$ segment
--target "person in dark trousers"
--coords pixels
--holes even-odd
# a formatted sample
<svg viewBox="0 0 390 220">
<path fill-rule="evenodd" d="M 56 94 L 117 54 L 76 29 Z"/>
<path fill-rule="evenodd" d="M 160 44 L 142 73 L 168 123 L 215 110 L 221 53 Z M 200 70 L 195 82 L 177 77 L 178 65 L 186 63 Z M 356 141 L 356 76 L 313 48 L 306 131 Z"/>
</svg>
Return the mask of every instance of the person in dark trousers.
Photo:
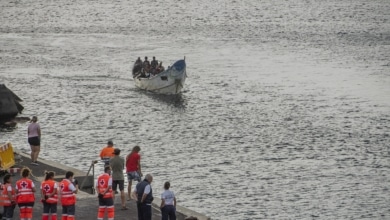
<svg viewBox="0 0 390 220">
<path fill-rule="evenodd" d="M 61 199 L 62 209 L 62 220 L 73 220 L 75 219 L 76 203 L 76 195 L 78 191 L 78 181 L 73 178 L 75 174 L 71 171 L 67 171 L 65 175 L 65 179 L 63 179 L 60 183 L 60 188 L 59 186 Z"/>
<path fill-rule="evenodd" d="M 133 192 L 133 197 L 137 202 L 138 220 L 151 220 L 152 218 L 152 206 L 153 196 L 151 184 L 153 180 L 153 176 L 150 174 L 145 175 L 145 179 L 137 184 Z"/>
<path fill-rule="evenodd" d="M 108 141 L 107 146 L 102 149 L 100 153 L 100 157 L 101 159 L 105 164 L 105 166 L 109 166 L 109 162 L 112 157 L 114 157 L 114 143 L 112 141 Z"/>
<path fill-rule="evenodd" d="M 55 173 L 52 171 L 48 171 L 50 172 L 46 172 L 45 180 L 41 183 L 41 195 L 42 199 L 41 200 L 43 204 L 43 209 L 42 220 L 49 220 L 50 215 L 51 216 L 50 220 L 57 220 L 57 211 L 58 195 L 57 188 L 58 190 L 58 185 L 56 181 L 54 179 Z"/>
<path fill-rule="evenodd" d="M 0 202 L 4 209 L 3 215 L 2 218 L 4 220 L 9 220 L 13 219 L 14 210 L 16 205 L 15 196 L 15 190 L 12 186 L 12 178 L 10 174 L 6 174 L 3 179 L 4 182 L 3 189 L 1 192 L 1 200 Z"/>
<path fill-rule="evenodd" d="M 170 182 L 166 182 L 164 183 L 164 187 L 165 191 L 161 194 L 161 202 L 160 207 L 162 215 L 162 220 L 176 220 L 176 199 L 174 194 L 173 191 L 169 190 L 170 186 Z"/>
<path fill-rule="evenodd" d="M 111 171 L 111 170 L 110 166 L 106 166 L 104 170 L 104 173 L 99 176 L 96 182 L 96 188 L 98 192 L 98 196 L 99 204 L 97 219 L 99 220 L 103 220 L 104 218 L 105 213 L 107 210 L 107 215 L 109 220 L 110 220 L 114 219 L 115 213 L 113 198 Z"/>
</svg>

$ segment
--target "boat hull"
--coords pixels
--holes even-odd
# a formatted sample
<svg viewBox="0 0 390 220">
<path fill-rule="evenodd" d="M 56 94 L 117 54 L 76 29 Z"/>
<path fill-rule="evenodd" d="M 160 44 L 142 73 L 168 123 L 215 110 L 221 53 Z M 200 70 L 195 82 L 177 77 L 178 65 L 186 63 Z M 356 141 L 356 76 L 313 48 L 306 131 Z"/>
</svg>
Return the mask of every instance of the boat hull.
<svg viewBox="0 0 390 220">
<path fill-rule="evenodd" d="M 179 60 L 174 63 L 171 67 L 164 71 L 156 75 L 149 78 L 135 77 L 134 76 L 134 80 L 136 87 L 153 92 L 163 94 L 177 94 L 181 92 L 184 86 L 185 81 L 187 76 L 186 73 L 186 64 L 184 60 Z"/>
</svg>

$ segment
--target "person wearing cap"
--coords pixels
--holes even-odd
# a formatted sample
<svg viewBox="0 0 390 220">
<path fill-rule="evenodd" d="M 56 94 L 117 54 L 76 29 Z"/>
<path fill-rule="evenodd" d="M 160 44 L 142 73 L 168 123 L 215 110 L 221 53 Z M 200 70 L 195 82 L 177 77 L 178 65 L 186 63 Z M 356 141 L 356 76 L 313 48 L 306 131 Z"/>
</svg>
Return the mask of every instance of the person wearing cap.
<svg viewBox="0 0 390 220">
<path fill-rule="evenodd" d="M 110 159 L 114 156 L 114 147 L 113 147 L 114 145 L 112 141 L 108 141 L 107 146 L 102 149 L 100 153 L 100 157 L 103 162 L 104 160 L 105 166 L 109 164 Z"/>
<path fill-rule="evenodd" d="M 117 192 L 117 187 L 119 186 L 122 210 L 127 210 L 125 203 L 124 180 L 124 176 L 123 171 L 125 162 L 123 158 L 119 156 L 121 151 L 120 149 L 116 148 L 115 147 L 113 155 L 115 156 L 110 159 L 110 166 L 112 170 L 112 181 L 113 179 L 112 187 L 113 191 Z M 114 202 L 115 200 L 115 194 L 113 194 L 114 198 Z"/>
</svg>

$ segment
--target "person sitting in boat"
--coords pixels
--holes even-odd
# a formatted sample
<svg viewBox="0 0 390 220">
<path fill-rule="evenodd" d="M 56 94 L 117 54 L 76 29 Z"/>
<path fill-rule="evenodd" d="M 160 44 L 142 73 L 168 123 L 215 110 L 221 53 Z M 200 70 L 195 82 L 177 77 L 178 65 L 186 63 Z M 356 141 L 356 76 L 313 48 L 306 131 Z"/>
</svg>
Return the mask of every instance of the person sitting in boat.
<svg viewBox="0 0 390 220">
<path fill-rule="evenodd" d="M 145 56 L 145 60 L 143 62 L 143 68 L 147 68 L 145 67 L 150 66 L 150 61 L 149 63 L 148 58 L 149 57 Z"/>
<path fill-rule="evenodd" d="M 136 66 L 141 65 L 142 67 L 142 61 L 139 56 L 135 62 L 134 66 Z"/>
<path fill-rule="evenodd" d="M 160 73 L 164 71 L 166 69 L 162 66 L 162 62 L 160 62 L 157 68 L 157 73 Z"/>
<path fill-rule="evenodd" d="M 138 58 L 135 62 L 133 68 L 133 77 L 135 77 L 140 74 L 141 74 L 142 68 L 142 61 L 139 56 Z"/>
<path fill-rule="evenodd" d="M 146 74 L 144 68 L 142 68 L 139 75 L 140 78 L 146 78 Z"/>
<path fill-rule="evenodd" d="M 158 65 L 158 62 L 155 58 L 155 56 L 153 56 L 153 60 L 151 62 L 151 67 L 152 69 L 156 69 Z"/>
<path fill-rule="evenodd" d="M 143 63 L 143 71 L 146 77 L 148 77 L 149 74 L 151 70 L 150 63 L 148 60 L 147 56 L 145 56 L 145 59 Z"/>
</svg>

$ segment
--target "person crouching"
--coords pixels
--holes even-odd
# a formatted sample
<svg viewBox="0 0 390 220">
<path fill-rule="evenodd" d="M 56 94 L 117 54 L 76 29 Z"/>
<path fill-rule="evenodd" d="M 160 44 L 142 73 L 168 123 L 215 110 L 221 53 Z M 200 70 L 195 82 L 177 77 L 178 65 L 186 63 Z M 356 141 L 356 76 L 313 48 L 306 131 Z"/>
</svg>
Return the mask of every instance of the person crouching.
<svg viewBox="0 0 390 220">
<path fill-rule="evenodd" d="M 106 209 L 107 210 L 108 220 L 113 220 L 115 215 L 114 210 L 113 194 L 112 187 L 112 179 L 110 175 L 111 173 L 111 167 L 107 166 L 104 169 L 104 173 L 99 176 L 96 183 L 96 188 L 98 191 L 98 198 L 99 202 L 98 215 L 97 219 L 99 220 L 103 220 L 105 213 Z"/>
</svg>

